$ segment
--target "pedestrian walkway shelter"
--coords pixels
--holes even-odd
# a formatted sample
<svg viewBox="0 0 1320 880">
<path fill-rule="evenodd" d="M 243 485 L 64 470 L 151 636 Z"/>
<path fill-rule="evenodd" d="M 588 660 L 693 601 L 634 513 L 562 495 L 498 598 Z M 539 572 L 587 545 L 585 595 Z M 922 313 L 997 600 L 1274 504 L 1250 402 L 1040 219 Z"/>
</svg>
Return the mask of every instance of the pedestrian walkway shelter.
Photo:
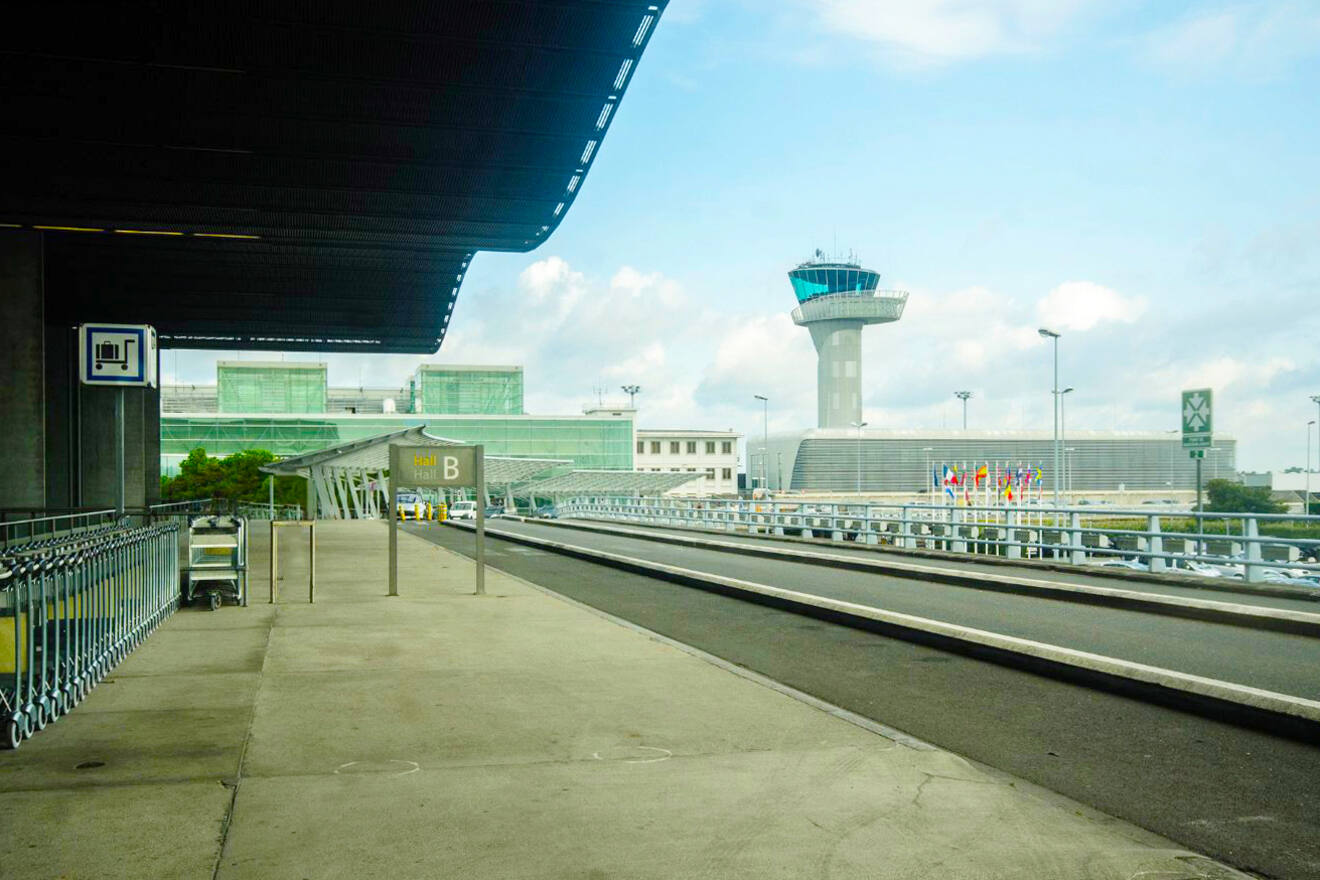
<svg viewBox="0 0 1320 880">
<path fill-rule="evenodd" d="M 421 427 L 412 427 L 284 459 L 262 467 L 264 472 L 278 476 L 297 476 L 308 480 L 308 509 L 313 515 L 329 519 L 380 518 L 387 509 L 389 493 L 389 447 L 393 445 L 446 447 L 469 445 L 454 440 L 431 436 Z M 571 467 L 570 460 L 485 456 L 487 495 L 503 494 L 508 498 L 514 485 L 524 483 L 555 468 Z"/>
</svg>

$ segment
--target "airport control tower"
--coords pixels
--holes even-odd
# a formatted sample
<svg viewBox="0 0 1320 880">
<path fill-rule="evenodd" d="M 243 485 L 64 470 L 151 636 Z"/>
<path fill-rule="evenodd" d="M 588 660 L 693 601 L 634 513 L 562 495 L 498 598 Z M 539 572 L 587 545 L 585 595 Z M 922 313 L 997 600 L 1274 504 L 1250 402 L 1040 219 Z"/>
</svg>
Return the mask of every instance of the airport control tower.
<svg viewBox="0 0 1320 880">
<path fill-rule="evenodd" d="M 817 250 L 814 259 L 801 264 L 788 273 L 799 304 L 792 314 L 794 322 L 809 329 L 818 354 L 818 428 L 849 428 L 861 421 L 862 328 L 868 324 L 895 322 L 900 319 L 908 296 L 907 292 L 879 289 L 880 274 L 861 267 L 851 256 L 846 260 L 830 260 Z"/>
</svg>

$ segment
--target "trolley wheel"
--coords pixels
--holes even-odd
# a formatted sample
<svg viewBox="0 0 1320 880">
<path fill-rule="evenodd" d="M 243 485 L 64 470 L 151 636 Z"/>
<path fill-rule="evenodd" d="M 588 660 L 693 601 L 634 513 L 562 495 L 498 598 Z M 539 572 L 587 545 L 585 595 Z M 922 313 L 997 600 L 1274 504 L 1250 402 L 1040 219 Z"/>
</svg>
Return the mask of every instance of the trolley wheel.
<svg viewBox="0 0 1320 880">
<path fill-rule="evenodd" d="M 47 714 L 45 706 L 41 703 L 36 703 L 33 715 L 29 717 L 29 723 L 31 728 L 35 731 L 41 731 L 47 726 Z"/>
<path fill-rule="evenodd" d="M 59 719 L 64 713 L 62 705 L 63 695 L 57 692 L 51 696 L 48 714 L 48 721 L 52 723 Z"/>
<path fill-rule="evenodd" d="M 218 592 L 212 592 L 208 594 L 210 610 L 215 611 L 221 606 L 221 597 Z"/>
<path fill-rule="evenodd" d="M 62 690 L 58 696 L 57 701 L 59 712 L 61 716 L 66 715 L 71 711 L 75 704 L 74 696 L 71 687 Z"/>
<path fill-rule="evenodd" d="M 24 734 L 23 727 L 17 719 L 11 718 L 5 723 L 3 742 L 4 747 L 10 750 L 16 750 L 21 744 L 24 738 Z"/>
</svg>

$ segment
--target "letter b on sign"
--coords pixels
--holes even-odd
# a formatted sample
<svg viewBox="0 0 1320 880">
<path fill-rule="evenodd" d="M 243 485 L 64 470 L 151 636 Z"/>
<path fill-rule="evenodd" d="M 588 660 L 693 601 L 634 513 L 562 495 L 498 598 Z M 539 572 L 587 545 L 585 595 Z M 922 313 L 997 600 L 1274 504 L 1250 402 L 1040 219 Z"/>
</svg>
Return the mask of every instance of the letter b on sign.
<svg viewBox="0 0 1320 880">
<path fill-rule="evenodd" d="M 446 455 L 443 459 L 444 464 L 443 471 L 443 479 L 447 481 L 457 480 L 460 472 L 458 459 L 454 456 Z"/>
</svg>

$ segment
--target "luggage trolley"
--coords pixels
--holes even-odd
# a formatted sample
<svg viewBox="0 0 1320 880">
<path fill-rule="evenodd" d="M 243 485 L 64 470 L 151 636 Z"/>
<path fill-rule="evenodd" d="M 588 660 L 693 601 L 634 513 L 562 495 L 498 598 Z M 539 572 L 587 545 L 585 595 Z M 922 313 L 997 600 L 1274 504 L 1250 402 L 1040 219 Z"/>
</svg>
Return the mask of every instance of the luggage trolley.
<svg viewBox="0 0 1320 880">
<path fill-rule="evenodd" d="M 190 521 L 188 539 L 188 558 L 185 601 L 191 603 L 197 596 L 205 596 L 212 610 L 217 609 L 226 597 L 243 606 L 247 605 L 247 586 L 248 546 L 246 522 L 241 516 L 200 516 Z"/>
</svg>

